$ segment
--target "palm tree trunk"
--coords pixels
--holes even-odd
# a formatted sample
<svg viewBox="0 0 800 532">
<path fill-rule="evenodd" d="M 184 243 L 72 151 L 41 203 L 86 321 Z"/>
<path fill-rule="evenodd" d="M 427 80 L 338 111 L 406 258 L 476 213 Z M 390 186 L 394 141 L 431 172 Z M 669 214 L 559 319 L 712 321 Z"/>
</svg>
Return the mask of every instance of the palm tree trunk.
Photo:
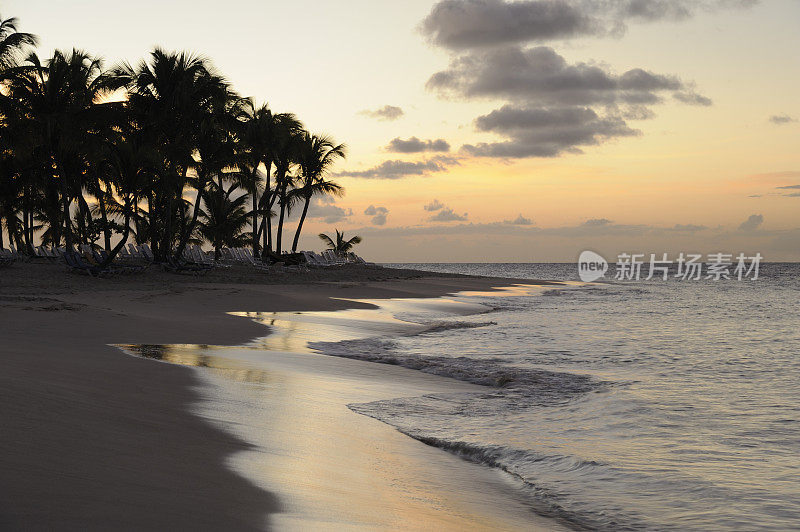
<svg viewBox="0 0 800 532">
<path fill-rule="evenodd" d="M 101 218 L 103 227 L 104 239 L 104 248 L 107 252 L 111 252 L 111 229 L 109 224 L 105 202 L 103 198 L 103 194 L 101 192 L 98 198 L 98 200 L 101 214 Z"/>
<path fill-rule="evenodd" d="M 196 225 L 200 209 L 200 205 L 202 194 L 205 188 L 207 180 L 203 177 L 198 189 L 191 220 L 182 235 L 177 250 L 176 248 L 175 257 L 177 259 L 181 256 Z"/>
<path fill-rule="evenodd" d="M 99 267 L 105 268 L 112 263 L 114 259 L 122 248 L 127 242 L 129 236 L 130 230 L 131 204 L 129 199 L 126 197 L 125 206 L 124 228 L 122 236 L 120 240 L 114 248 L 108 252 L 108 256 Z"/>
<path fill-rule="evenodd" d="M 57 174 L 61 177 L 61 193 L 63 217 L 65 244 L 68 251 L 73 250 L 73 237 L 71 227 L 70 205 L 69 190 L 66 175 L 63 170 L 63 167 L 57 157 L 53 157 Z"/>
<path fill-rule="evenodd" d="M 294 238 L 292 248 L 292 252 L 296 252 L 298 244 L 299 237 L 301 233 L 304 221 L 306 217 L 310 202 L 311 196 L 307 195 L 305 199 L 304 207 L 300 218 L 298 224 L 296 232 Z"/>
<path fill-rule="evenodd" d="M 285 185 L 281 187 L 280 198 L 280 212 L 276 234 L 276 252 L 279 256 L 281 254 L 282 246 L 281 242 L 286 208 L 286 195 L 285 191 L 286 187 Z"/>
<path fill-rule="evenodd" d="M 252 218 L 252 251 L 255 258 L 259 257 L 257 228 L 258 226 L 258 188 L 256 180 L 257 180 L 257 168 L 261 161 L 257 161 L 253 168 L 251 176 L 252 184 L 252 203 L 253 207 Z"/>
</svg>

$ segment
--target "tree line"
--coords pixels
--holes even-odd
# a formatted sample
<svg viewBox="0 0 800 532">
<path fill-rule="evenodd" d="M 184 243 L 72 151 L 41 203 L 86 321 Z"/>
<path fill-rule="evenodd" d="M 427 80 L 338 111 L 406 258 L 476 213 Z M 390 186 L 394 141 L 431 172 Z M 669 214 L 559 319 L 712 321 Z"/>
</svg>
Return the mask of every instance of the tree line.
<svg viewBox="0 0 800 532">
<path fill-rule="evenodd" d="M 106 70 L 101 59 L 81 50 L 57 51 L 43 60 L 36 52 L 37 36 L 18 31 L 16 18 L 0 19 L 0 247 L 4 247 L 3 225 L 9 240 L 26 253 L 33 253 L 36 238 L 42 245 L 73 247 L 79 244 L 103 246 L 111 262 L 126 242 L 148 243 L 158 261 L 180 257 L 188 244 L 206 242 L 214 247 L 217 259 L 222 246 L 250 246 L 256 256 L 267 257 L 289 249 L 295 252 L 313 196 L 343 194 L 343 188 L 326 176 L 332 165 L 346 154 L 346 148 L 328 136 L 310 133 L 293 113 L 274 113 L 269 106 L 239 95 L 207 59 L 184 51 L 172 52 L 157 48 L 137 64 L 122 63 Z M 283 227 L 292 209 L 301 209 L 294 236 L 285 234 Z"/>
</svg>

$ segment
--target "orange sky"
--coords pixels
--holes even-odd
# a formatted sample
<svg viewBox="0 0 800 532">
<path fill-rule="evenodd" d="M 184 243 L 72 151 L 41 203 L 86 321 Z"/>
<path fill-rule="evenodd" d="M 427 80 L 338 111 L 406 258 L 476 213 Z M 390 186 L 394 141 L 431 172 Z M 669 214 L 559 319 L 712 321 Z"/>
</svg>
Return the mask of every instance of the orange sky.
<svg viewBox="0 0 800 532">
<path fill-rule="evenodd" d="M 566 3 L 601 21 L 622 22 L 625 32 L 523 37 L 515 41 L 455 48 L 436 40 L 422 28 L 437 3 L 429 1 L 328 1 L 266 2 L 253 0 L 142 2 L 12 0 L 3 3 L 2 15 L 19 17 L 22 30 L 40 34 L 43 51 L 76 46 L 106 57 L 107 63 L 140 58 L 155 44 L 207 54 L 241 93 L 268 102 L 277 111 L 294 111 L 312 131 L 329 133 L 350 146 L 349 157 L 335 171 L 355 175 L 390 161 L 430 164 L 428 172 L 392 179 L 337 176 L 347 190 L 346 197 L 313 209 L 304 246 L 318 247 L 313 234 L 335 227 L 363 235 L 362 253 L 375 261 L 531 261 L 574 260 L 583 248 L 594 249 L 610 255 L 621 252 L 760 252 L 769 260 L 800 260 L 800 195 L 800 189 L 778 189 L 800 184 L 800 65 L 796 57 L 800 3 L 793 0 L 764 0 L 744 9 L 716 9 L 713 1 L 682 16 L 661 16 L 652 20 L 589 11 L 590 0 Z M 548 46 L 569 65 L 591 65 L 614 77 L 636 68 L 679 79 L 683 87 L 659 94 L 661 102 L 646 105 L 651 118 L 623 120 L 640 134 L 597 137 L 596 144 L 571 144 L 556 156 L 507 158 L 481 156 L 462 150 L 461 146 L 508 141 L 506 133 L 476 130 L 476 119 L 503 107 L 591 109 L 603 118 L 626 111 L 593 102 L 563 103 L 563 92 L 545 96 L 523 87 L 524 98 L 495 90 L 476 95 L 460 89 L 445 95 L 426 84 L 434 73 L 446 70 L 455 57 L 478 57 L 514 46 L 522 50 Z M 446 140 L 448 152 L 392 153 L 386 149 L 392 139 Z M 674 92 L 695 93 L 714 102 L 710 105 L 688 105 L 676 99 Z M 363 112 L 398 106 L 404 113 L 395 119 L 380 119 Z M 472 0 L 502 16 L 507 8 L 501 0 Z M 461 20 L 448 15 L 437 21 L 439 31 L 450 32 Z M 385 209 L 384 216 L 363 214 L 371 206 Z M 425 211 L 434 199 L 445 207 Z M 762 222 L 740 225 L 754 215 Z M 540 133 L 551 139 L 553 131 L 545 128 Z M 699 5 L 675 0 L 674 6 Z"/>
</svg>

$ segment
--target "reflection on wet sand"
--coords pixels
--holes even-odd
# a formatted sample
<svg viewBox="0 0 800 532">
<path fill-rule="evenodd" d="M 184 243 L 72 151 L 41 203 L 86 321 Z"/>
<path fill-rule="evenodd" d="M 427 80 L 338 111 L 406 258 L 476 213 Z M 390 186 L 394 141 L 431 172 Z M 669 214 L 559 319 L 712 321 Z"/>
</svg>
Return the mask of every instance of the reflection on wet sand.
<svg viewBox="0 0 800 532">
<path fill-rule="evenodd" d="M 213 356 L 206 353 L 215 348 L 199 344 L 184 344 L 164 345 L 140 344 L 138 345 L 117 345 L 117 347 L 133 355 L 175 364 L 194 367 L 205 368 L 230 381 L 251 383 L 266 384 L 272 380 L 267 371 L 249 367 L 233 359 Z"/>
<path fill-rule="evenodd" d="M 401 397 L 485 391 L 481 387 L 404 368 L 321 355 L 306 347 L 309 342 L 334 341 L 420 332 L 450 316 L 484 313 L 489 308 L 465 297 L 424 299 L 358 300 L 376 308 L 318 312 L 235 313 L 269 326 L 271 334 L 241 347 L 220 347 L 200 345 L 120 345 L 128 354 L 199 368 L 204 398 L 196 407 L 198 415 L 253 444 L 253 450 L 235 454 L 229 461 L 229 467 L 280 498 L 282 510 L 270 516 L 269 527 L 284 530 L 332 529 L 435 530 L 489 529 L 500 530 L 561 530 L 557 524 L 536 516 L 511 479 L 405 436 L 380 421 L 354 413 L 346 405 Z M 418 323 L 404 319 L 412 316 Z"/>
</svg>

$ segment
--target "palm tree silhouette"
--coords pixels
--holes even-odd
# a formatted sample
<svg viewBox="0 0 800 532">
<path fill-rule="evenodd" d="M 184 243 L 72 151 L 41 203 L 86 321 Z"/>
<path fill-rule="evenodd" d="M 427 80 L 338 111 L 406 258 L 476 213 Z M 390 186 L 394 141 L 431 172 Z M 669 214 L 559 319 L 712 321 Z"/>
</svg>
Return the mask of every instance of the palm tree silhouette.
<svg viewBox="0 0 800 532">
<path fill-rule="evenodd" d="M 336 234 L 335 240 L 326 234 L 322 233 L 318 235 L 321 240 L 338 256 L 343 256 L 350 251 L 357 244 L 361 243 L 362 239 L 360 236 L 355 236 L 345 241 L 344 233 L 337 230 L 335 230 Z"/>
<path fill-rule="evenodd" d="M 309 134 L 293 113 L 274 113 L 267 104 L 257 106 L 252 98 L 241 98 L 204 57 L 187 52 L 167 51 L 157 47 L 137 64 L 122 63 L 105 72 L 102 60 L 82 50 L 56 51 L 48 59 L 29 52 L 37 40 L 35 36 L 17 31 L 17 19 L 0 19 L 0 247 L 5 245 L 5 235 L 19 248 L 33 254 L 35 241 L 53 246 L 102 243 L 110 263 L 132 236 L 139 243 L 149 243 L 158 261 L 180 257 L 186 244 L 201 238 L 212 244 L 217 252 L 222 245 L 241 245 L 245 237 L 256 253 L 282 250 L 284 225 L 292 207 L 303 205 L 291 249 L 296 251 L 313 196 L 343 194 L 343 188 L 326 177 L 331 166 L 345 154 L 345 148 L 328 137 Z"/>
<path fill-rule="evenodd" d="M 293 197 L 303 201 L 303 208 L 295 234 L 292 246 L 293 253 L 297 250 L 298 242 L 308 210 L 311 198 L 316 195 L 326 195 L 341 196 L 344 191 L 340 185 L 334 182 L 325 180 L 326 173 L 338 158 L 344 158 L 346 154 L 346 148 L 344 144 L 336 144 L 332 138 L 327 136 L 317 136 L 306 132 L 301 137 L 298 148 L 298 162 L 301 171 L 300 186 L 292 192 Z"/>
</svg>

